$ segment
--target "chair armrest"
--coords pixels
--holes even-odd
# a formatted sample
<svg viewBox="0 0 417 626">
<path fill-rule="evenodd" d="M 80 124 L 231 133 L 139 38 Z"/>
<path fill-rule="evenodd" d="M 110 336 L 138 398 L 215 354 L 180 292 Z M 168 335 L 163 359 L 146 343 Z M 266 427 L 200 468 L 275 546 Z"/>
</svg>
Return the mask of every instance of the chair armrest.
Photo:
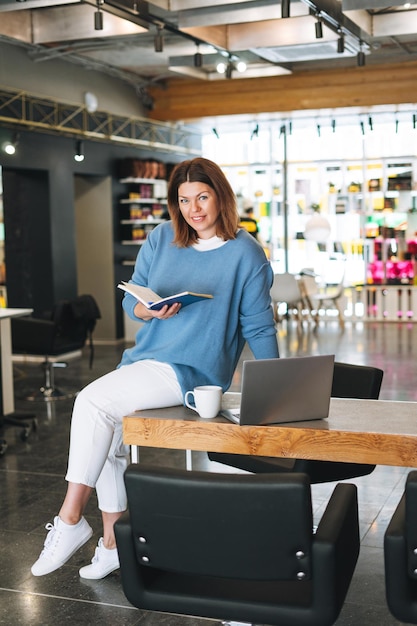
<svg viewBox="0 0 417 626">
<path fill-rule="evenodd" d="M 360 543 L 358 513 L 357 487 L 352 484 L 337 484 L 329 500 L 316 532 L 313 543 L 313 561 L 320 571 L 315 570 L 315 578 L 320 581 L 320 585 L 324 593 L 328 593 L 329 589 L 334 588 L 334 594 L 328 594 L 336 598 L 339 603 L 343 603 L 347 593 L 359 555 Z M 322 584 L 327 579 L 327 585 Z"/>
<path fill-rule="evenodd" d="M 118 519 L 114 526 L 116 541 L 120 564 L 120 568 L 123 590 L 128 600 L 136 607 L 137 596 L 141 578 L 140 568 L 136 554 L 133 538 L 129 512 L 127 511 Z"/>
</svg>

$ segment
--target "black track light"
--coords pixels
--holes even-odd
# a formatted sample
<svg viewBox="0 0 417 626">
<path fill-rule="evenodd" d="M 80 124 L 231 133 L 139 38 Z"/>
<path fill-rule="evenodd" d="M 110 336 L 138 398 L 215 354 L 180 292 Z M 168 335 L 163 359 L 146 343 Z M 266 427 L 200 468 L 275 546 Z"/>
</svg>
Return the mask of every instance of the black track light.
<svg viewBox="0 0 417 626">
<path fill-rule="evenodd" d="M 252 140 L 255 136 L 257 139 L 259 132 L 259 125 L 257 124 L 251 134 L 250 140 Z"/>
<path fill-rule="evenodd" d="M 158 53 L 163 51 L 164 43 L 163 32 L 163 25 L 158 25 L 157 28 L 157 33 L 155 34 L 154 41 L 154 51 Z"/>
<path fill-rule="evenodd" d="M 332 119 L 331 124 L 332 128 L 332 132 L 335 133 L 336 129 L 336 120 L 334 119 Z"/>
<path fill-rule="evenodd" d="M 357 66 L 359 67 L 361 67 L 365 66 L 365 54 L 363 51 L 362 46 L 362 42 L 360 42 L 360 49 L 357 55 Z"/>
<path fill-rule="evenodd" d="M 74 160 L 78 162 L 82 162 L 83 161 L 85 157 L 84 152 L 84 148 L 83 143 L 81 140 L 77 140 L 75 144 L 75 147 Z"/>
<path fill-rule="evenodd" d="M 212 131 L 216 138 L 218 139 L 220 138 L 218 132 L 216 128 L 212 128 Z"/>
<path fill-rule="evenodd" d="M 103 30 L 103 13 L 101 9 L 102 5 L 104 4 L 104 0 L 96 0 L 96 3 L 97 9 L 94 14 L 94 29 L 97 30 Z"/>
<path fill-rule="evenodd" d="M 417 125 L 417 115 L 415 114 L 413 114 L 412 122 L 413 124 L 413 129 L 416 129 Z"/>
<path fill-rule="evenodd" d="M 203 63 L 203 57 L 201 53 L 197 50 L 197 51 L 194 55 L 194 67 L 198 68 L 202 67 Z"/>
<path fill-rule="evenodd" d="M 281 0 L 281 18 L 289 18 L 290 16 L 290 0 Z"/>
<path fill-rule="evenodd" d="M 345 49 L 345 40 L 343 32 L 342 34 L 341 32 L 337 41 L 337 53 L 342 54 L 344 53 Z"/>
<path fill-rule="evenodd" d="M 315 35 L 316 39 L 320 39 L 323 38 L 323 31 L 322 22 L 319 16 L 317 16 L 317 20 L 315 24 Z"/>
<path fill-rule="evenodd" d="M 225 75 L 226 79 L 230 79 L 232 78 L 232 74 L 234 67 L 232 61 L 229 61 L 226 67 Z"/>
<path fill-rule="evenodd" d="M 1 149 L 7 154 L 11 156 L 15 154 L 18 145 L 19 139 L 19 135 L 18 133 L 14 133 L 11 139 L 6 141 L 2 143 Z"/>
<path fill-rule="evenodd" d="M 369 116 L 368 119 L 368 125 L 370 130 L 373 131 L 373 120 L 371 116 Z"/>
<path fill-rule="evenodd" d="M 365 135 L 365 129 L 363 121 L 360 121 L 360 126 L 362 135 Z"/>
</svg>

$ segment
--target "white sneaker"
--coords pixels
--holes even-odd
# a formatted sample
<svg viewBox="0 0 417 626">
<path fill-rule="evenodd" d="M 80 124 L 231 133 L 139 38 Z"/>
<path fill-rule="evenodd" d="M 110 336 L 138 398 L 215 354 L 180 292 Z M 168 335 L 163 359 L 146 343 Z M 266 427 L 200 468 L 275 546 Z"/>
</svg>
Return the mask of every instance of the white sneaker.
<svg viewBox="0 0 417 626">
<path fill-rule="evenodd" d="M 73 555 L 76 551 L 90 539 L 93 533 L 92 529 L 84 517 L 75 525 L 71 525 L 64 523 L 57 515 L 54 519 L 54 524 L 49 523 L 44 527 L 49 531 L 46 538 L 43 549 L 38 559 L 31 568 L 31 571 L 34 576 L 41 576 L 52 572 L 64 565 Z"/>
<path fill-rule="evenodd" d="M 109 549 L 104 546 L 103 538 L 100 538 L 93 558 L 91 564 L 83 567 L 79 571 L 80 578 L 98 580 L 103 578 L 120 567 L 117 548 Z"/>
</svg>

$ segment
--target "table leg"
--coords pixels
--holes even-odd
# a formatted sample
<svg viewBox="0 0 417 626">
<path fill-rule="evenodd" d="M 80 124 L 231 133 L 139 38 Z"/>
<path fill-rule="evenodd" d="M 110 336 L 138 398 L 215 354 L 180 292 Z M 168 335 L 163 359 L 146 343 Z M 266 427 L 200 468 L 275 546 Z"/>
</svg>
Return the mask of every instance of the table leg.
<svg viewBox="0 0 417 626">
<path fill-rule="evenodd" d="M 186 469 L 190 471 L 192 470 L 192 451 L 190 450 L 186 450 Z"/>
<path fill-rule="evenodd" d="M 2 401 L 2 413 L 6 415 L 14 412 L 13 370 L 11 340 L 11 322 L 9 318 L 0 319 L 0 333 L 1 369 Z"/>
</svg>

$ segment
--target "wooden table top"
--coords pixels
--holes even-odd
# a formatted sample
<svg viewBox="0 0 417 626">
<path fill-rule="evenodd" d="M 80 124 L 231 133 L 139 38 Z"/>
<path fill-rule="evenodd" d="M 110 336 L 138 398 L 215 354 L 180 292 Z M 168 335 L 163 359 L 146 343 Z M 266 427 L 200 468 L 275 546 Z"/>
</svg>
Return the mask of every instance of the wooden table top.
<svg viewBox="0 0 417 626">
<path fill-rule="evenodd" d="M 212 419 L 201 419 L 194 411 L 182 406 L 136 412 L 124 418 L 123 424 L 124 442 L 129 445 L 187 450 L 223 452 L 242 454 L 352 462 L 410 467 L 417 467 L 417 402 L 344 399 L 332 398 L 328 419 L 273 426 L 240 426 L 232 423 L 220 416 Z M 239 394 L 227 393 L 224 397 L 224 408 L 239 405 Z"/>
</svg>

